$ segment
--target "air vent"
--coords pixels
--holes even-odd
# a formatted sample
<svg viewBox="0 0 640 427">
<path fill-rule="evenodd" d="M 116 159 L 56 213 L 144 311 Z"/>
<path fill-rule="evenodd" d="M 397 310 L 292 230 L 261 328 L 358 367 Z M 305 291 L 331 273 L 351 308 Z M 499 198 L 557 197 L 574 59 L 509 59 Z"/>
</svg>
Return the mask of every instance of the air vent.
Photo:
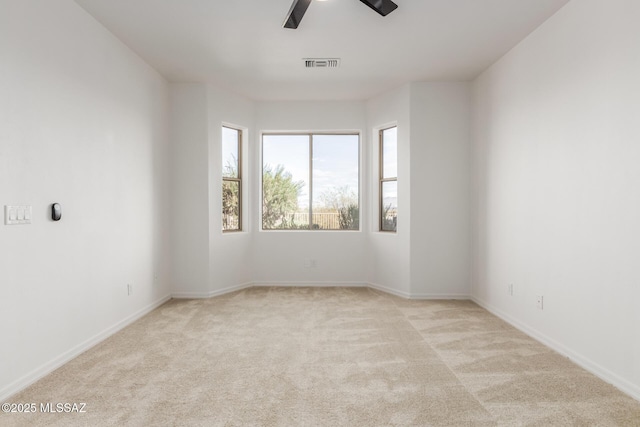
<svg viewBox="0 0 640 427">
<path fill-rule="evenodd" d="M 338 68 L 340 64 L 340 59 L 336 58 L 305 58 L 305 68 Z"/>
</svg>

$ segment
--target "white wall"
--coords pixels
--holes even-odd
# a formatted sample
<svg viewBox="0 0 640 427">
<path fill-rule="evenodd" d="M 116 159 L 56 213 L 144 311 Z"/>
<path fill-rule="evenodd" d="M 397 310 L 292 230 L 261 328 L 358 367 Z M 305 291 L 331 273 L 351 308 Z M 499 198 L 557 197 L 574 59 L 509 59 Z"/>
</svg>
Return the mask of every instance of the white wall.
<svg viewBox="0 0 640 427">
<path fill-rule="evenodd" d="M 470 204 L 470 105 L 471 86 L 468 82 L 436 83 L 427 82 L 410 84 L 411 146 L 411 185 L 410 189 L 411 211 L 411 267 L 411 296 L 416 297 L 443 298 L 468 298 L 471 292 L 470 285 L 471 255 Z"/>
<path fill-rule="evenodd" d="M 391 125 L 398 125 L 398 233 L 379 233 L 377 222 L 373 221 L 370 228 L 370 281 L 374 286 L 402 296 L 416 298 L 464 298 L 470 295 L 470 140 L 470 83 L 444 83 L 420 82 L 412 83 L 380 95 L 367 102 L 367 120 L 371 137 L 368 144 L 371 169 L 369 178 L 373 184 L 370 190 L 371 205 L 370 210 L 375 218 L 378 213 L 378 130 Z"/>
<path fill-rule="evenodd" d="M 253 246 L 254 282 L 265 284 L 305 284 L 320 283 L 325 284 L 366 283 L 366 269 L 368 257 L 367 243 L 367 234 L 369 218 L 365 209 L 362 214 L 360 231 L 354 232 L 336 231 L 262 231 L 259 223 L 260 217 L 256 214 L 253 218 Z M 252 158 L 252 170 L 261 170 L 260 148 L 261 144 L 259 133 L 265 131 L 353 131 L 364 130 L 366 126 L 365 106 L 363 102 L 258 102 L 256 106 L 256 133 L 252 139 L 250 149 L 254 154 Z M 260 205 L 259 196 L 260 178 L 256 173 L 252 180 L 252 205 L 258 213 Z M 361 178 L 361 206 L 368 206 L 367 182 Z M 306 258 L 317 259 L 317 268 L 304 268 L 304 261 Z M 361 177 L 366 176 L 367 164 L 361 160 Z M 361 144 L 366 144 L 366 135 L 362 134 Z"/>
<path fill-rule="evenodd" d="M 260 175 L 251 171 L 261 170 L 260 131 L 362 131 L 361 188 L 361 206 L 369 206 L 368 183 L 364 178 L 368 172 L 365 104 L 360 102 L 252 102 L 217 88 L 196 84 L 171 84 L 172 116 L 172 200 L 173 294 L 182 297 L 196 297 L 209 296 L 249 284 L 364 284 L 368 282 L 369 253 L 369 211 L 363 208 L 360 232 L 310 232 L 262 231 L 260 225 Z M 245 180 L 244 232 L 223 234 L 221 230 L 221 199 L 220 132 L 222 124 L 244 127 L 247 144 L 244 151 Z M 316 268 L 304 267 L 305 259 L 316 259 Z"/>
<path fill-rule="evenodd" d="M 456 297 L 469 295 L 469 85 L 464 83 L 421 83 L 404 86 L 367 102 L 253 102 L 216 88 L 195 84 L 172 84 L 173 195 L 174 295 L 185 297 L 209 296 L 250 284 L 372 285 L 406 297 Z M 261 170 L 261 131 L 361 131 L 361 230 L 357 232 L 262 231 L 260 224 L 260 175 L 252 172 Z M 221 205 L 220 128 L 224 124 L 244 127 L 248 143 L 244 151 L 245 189 L 244 232 L 223 234 L 221 230 Z M 399 221 L 398 234 L 377 232 L 378 127 L 397 123 L 399 135 Z M 412 200 L 422 221 L 413 222 L 419 234 L 412 233 Z M 316 259 L 316 268 L 305 267 L 306 259 Z M 187 222 L 183 212 L 191 212 Z"/>
<path fill-rule="evenodd" d="M 164 80 L 71 0 L 0 1 L 0 203 L 33 205 L 33 224 L 17 226 L 0 225 L 0 323 L 3 327 L 0 349 L 0 400 L 28 384 L 169 295 L 167 194 L 168 90 Z M 59 223 L 47 219 L 51 202 L 61 203 L 63 216 Z M 127 283 L 134 285 L 134 295 L 127 296 Z"/>
<path fill-rule="evenodd" d="M 252 277 L 251 258 L 251 228 L 252 208 L 247 190 L 244 196 L 244 232 L 222 234 L 221 203 L 222 170 L 221 165 L 221 128 L 223 124 L 241 127 L 244 132 L 244 186 L 248 190 L 252 175 L 248 162 L 254 154 L 247 150 L 249 138 L 253 135 L 254 110 L 252 102 L 243 98 L 215 87 L 199 84 L 185 84 L 171 83 L 171 87 L 172 195 L 172 235 L 173 295 L 180 297 L 205 297 L 212 296 L 249 283 Z"/>
<path fill-rule="evenodd" d="M 170 208 L 171 216 L 172 278 L 171 282 L 173 293 L 183 296 L 207 296 L 209 291 L 209 161 L 209 153 L 208 140 L 209 136 L 207 86 L 202 84 L 170 84 L 171 106 L 170 136 L 171 140 L 171 199 Z"/>
<path fill-rule="evenodd" d="M 249 148 L 249 141 L 255 138 L 254 121 L 254 104 L 249 100 L 218 88 L 208 87 L 209 150 L 209 206 L 211 214 L 209 215 L 210 271 L 210 294 L 217 294 L 229 289 L 248 284 L 252 281 L 253 271 L 251 233 L 255 228 L 254 222 L 256 205 L 252 204 L 249 192 L 255 171 L 250 167 L 252 158 L 257 154 Z M 242 129 L 243 133 L 242 167 L 243 177 L 243 232 L 222 233 L 222 166 L 221 129 L 223 124 Z"/>
<path fill-rule="evenodd" d="M 410 143 L 411 139 L 410 84 L 380 95 L 367 102 L 367 128 L 370 133 L 368 144 L 371 169 L 369 173 L 369 178 L 372 184 L 369 192 L 370 198 L 369 209 L 372 214 L 372 220 L 369 227 L 370 235 L 369 260 L 369 280 L 374 286 L 392 293 L 407 297 L 410 296 L 411 274 L 410 253 L 411 219 L 411 176 Z M 396 233 L 378 232 L 379 192 L 378 186 L 379 174 L 378 168 L 379 160 L 379 130 L 390 125 L 397 125 L 398 129 L 398 224 Z"/>
<path fill-rule="evenodd" d="M 640 252 L 640 124 L 640 44 L 640 2 L 633 0 L 582 0 L 571 2 L 479 78 L 474 85 L 474 197 L 473 294 L 475 299 L 640 399 L 640 270 L 637 263 Z M 536 310 L 536 295 L 544 295 L 544 310 Z M 507 295 L 507 284 L 514 283 L 514 296 Z"/>
</svg>

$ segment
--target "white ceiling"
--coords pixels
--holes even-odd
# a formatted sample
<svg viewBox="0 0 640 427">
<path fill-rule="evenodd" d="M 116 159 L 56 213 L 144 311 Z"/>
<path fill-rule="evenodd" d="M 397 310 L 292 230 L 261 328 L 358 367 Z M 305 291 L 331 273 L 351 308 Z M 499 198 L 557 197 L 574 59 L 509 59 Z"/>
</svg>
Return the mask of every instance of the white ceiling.
<svg viewBox="0 0 640 427">
<path fill-rule="evenodd" d="M 171 82 L 207 82 L 219 85 L 256 100 L 328 100 L 365 99 L 411 81 L 444 80 L 471 80 L 529 34 L 570 0 L 394 0 L 400 7 L 384 18 L 357 0 L 313 1 L 297 30 L 281 28 L 293 0 L 75 0 L 86 10 Z M 342 58 L 339 69 L 306 69 L 302 59 L 308 57 Z"/>
</svg>

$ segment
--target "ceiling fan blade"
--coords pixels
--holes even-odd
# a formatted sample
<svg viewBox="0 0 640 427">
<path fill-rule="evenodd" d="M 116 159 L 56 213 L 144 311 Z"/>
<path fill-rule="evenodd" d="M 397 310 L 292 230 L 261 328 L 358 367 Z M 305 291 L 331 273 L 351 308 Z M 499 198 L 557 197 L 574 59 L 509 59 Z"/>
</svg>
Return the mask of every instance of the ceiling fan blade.
<svg viewBox="0 0 640 427">
<path fill-rule="evenodd" d="M 378 13 L 383 16 L 387 15 L 393 11 L 398 7 L 393 1 L 389 0 L 359 0 L 365 4 Z"/>
<path fill-rule="evenodd" d="M 296 29 L 298 26 L 304 15 L 312 0 L 294 0 L 286 19 L 283 25 L 284 28 Z"/>
</svg>

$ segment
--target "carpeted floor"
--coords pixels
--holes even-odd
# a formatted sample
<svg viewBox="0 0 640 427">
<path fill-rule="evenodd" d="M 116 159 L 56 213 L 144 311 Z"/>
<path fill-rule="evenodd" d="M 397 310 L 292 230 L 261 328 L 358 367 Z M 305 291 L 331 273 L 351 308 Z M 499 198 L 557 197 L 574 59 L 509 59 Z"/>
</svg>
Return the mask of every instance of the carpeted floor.
<svg viewBox="0 0 640 427">
<path fill-rule="evenodd" d="M 253 288 L 206 300 L 172 300 L 9 400 L 13 402 L 55 403 L 87 403 L 83 413 L 0 414 L 0 425 L 121 426 L 199 425 L 206 426 L 410 426 L 523 426 L 640 426 L 640 403 L 629 397 L 468 301 L 409 301 L 365 288 L 273 288 Z"/>
</svg>

